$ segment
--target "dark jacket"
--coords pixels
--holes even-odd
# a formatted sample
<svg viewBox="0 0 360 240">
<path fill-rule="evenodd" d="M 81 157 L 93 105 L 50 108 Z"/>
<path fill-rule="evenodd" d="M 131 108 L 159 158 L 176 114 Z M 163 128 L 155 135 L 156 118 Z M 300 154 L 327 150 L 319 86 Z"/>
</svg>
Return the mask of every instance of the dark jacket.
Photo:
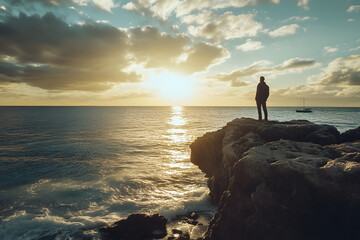
<svg viewBox="0 0 360 240">
<path fill-rule="evenodd" d="M 257 86 L 257 88 L 255 100 L 258 102 L 266 102 L 267 98 L 268 100 L 269 94 L 269 86 L 264 82 L 260 82 Z"/>
</svg>

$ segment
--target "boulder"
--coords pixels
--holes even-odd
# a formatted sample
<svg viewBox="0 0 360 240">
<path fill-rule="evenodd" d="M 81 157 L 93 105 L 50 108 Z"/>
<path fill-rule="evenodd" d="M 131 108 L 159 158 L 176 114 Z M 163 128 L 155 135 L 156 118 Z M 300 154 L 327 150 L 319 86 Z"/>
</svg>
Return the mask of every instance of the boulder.
<svg viewBox="0 0 360 240">
<path fill-rule="evenodd" d="M 247 151 L 252 147 L 259 146 L 267 142 L 276 141 L 281 139 L 305 142 L 310 142 L 322 145 L 332 144 L 340 142 L 340 134 L 335 127 L 327 125 L 318 125 L 305 120 L 296 120 L 284 122 L 270 121 L 258 121 L 254 119 L 245 118 L 237 119 L 230 122 L 223 128 L 215 132 L 206 133 L 204 136 L 198 138 L 190 145 L 191 151 L 191 162 L 198 166 L 206 175 L 209 178 L 208 183 L 210 190 L 210 194 L 215 203 L 218 203 L 223 192 L 227 189 L 234 165 L 243 155 Z"/>
<path fill-rule="evenodd" d="M 326 125 L 318 125 L 305 121 L 273 122 L 261 122 L 251 119 L 236 119 L 217 132 L 209 133 L 198 139 L 191 145 L 192 152 L 191 157 L 192 162 L 198 164 L 203 171 L 212 169 L 206 173 L 209 178 L 208 183 L 212 197 L 219 207 L 211 222 L 204 239 L 242 240 L 271 239 L 360 239 L 360 233 L 357 229 L 360 223 L 360 141 L 341 143 L 340 133 L 334 127 Z M 217 154 L 210 157 L 210 152 Z M 208 154 L 200 155 L 208 150 Z M 221 146 L 214 146 L 219 142 Z"/>
<path fill-rule="evenodd" d="M 357 127 L 359 128 L 349 130 L 341 134 L 341 142 L 352 142 L 358 140 L 360 140 L 360 127 Z"/>
<path fill-rule="evenodd" d="M 141 214 L 130 214 L 127 218 L 114 223 L 113 225 L 103 227 L 99 229 L 102 234 L 102 239 L 109 239 L 130 240 L 134 240 L 149 239 L 153 238 L 158 239 L 163 238 L 167 235 L 167 231 L 166 226 L 167 220 L 165 217 L 158 214 L 151 215 Z"/>
<path fill-rule="evenodd" d="M 168 237 L 168 239 L 166 240 L 190 240 L 190 234 L 177 229 L 174 229 L 172 230 L 173 236 Z"/>
<path fill-rule="evenodd" d="M 200 224 L 202 224 L 197 221 L 197 220 L 199 217 L 200 216 L 196 213 L 194 212 L 190 212 L 192 213 L 189 213 L 183 216 L 178 216 L 181 217 L 181 222 L 183 222 L 188 224 L 195 225 L 193 226 Z"/>
</svg>

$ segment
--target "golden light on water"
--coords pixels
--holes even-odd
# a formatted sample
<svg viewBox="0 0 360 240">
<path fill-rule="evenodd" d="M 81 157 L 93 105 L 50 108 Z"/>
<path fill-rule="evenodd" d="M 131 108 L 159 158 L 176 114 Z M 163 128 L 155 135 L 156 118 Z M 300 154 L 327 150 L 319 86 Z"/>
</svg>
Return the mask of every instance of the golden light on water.
<svg viewBox="0 0 360 240">
<path fill-rule="evenodd" d="M 179 106 L 173 106 L 171 109 L 171 116 L 168 122 L 170 126 L 170 128 L 166 131 L 170 134 L 169 138 L 171 139 L 170 143 L 173 144 L 177 144 L 186 142 L 188 137 L 186 129 L 182 128 L 186 123 L 186 120 L 183 113 L 183 107 Z"/>
<path fill-rule="evenodd" d="M 183 115 L 183 108 L 180 106 L 173 106 L 172 109 L 172 115 L 169 122 L 168 123 L 173 126 L 182 126 L 186 124 L 186 121 Z M 184 129 L 171 129 L 170 131 L 187 131 Z"/>
<path fill-rule="evenodd" d="M 181 114 L 183 110 L 183 107 L 181 106 L 173 106 L 172 109 L 172 114 L 175 115 L 173 114 L 177 115 Z"/>
<path fill-rule="evenodd" d="M 169 129 L 166 131 L 170 134 L 185 134 L 187 131 L 184 129 L 178 129 L 172 128 L 174 129 Z"/>
<path fill-rule="evenodd" d="M 169 155 L 170 162 L 166 163 L 166 169 L 165 174 L 174 175 L 181 174 L 181 169 L 187 169 L 191 167 L 187 160 L 189 157 L 189 152 L 177 147 L 180 146 L 189 141 L 189 136 L 187 131 L 185 127 L 187 123 L 184 113 L 183 107 L 179 106 L 173 106 L 171 109 L 171 114 L 168 121 L 169 128 L 168 128 L 166 137 L 168 140 L 168 144 L 174 148 L 167 151 Z"/>
</svg>

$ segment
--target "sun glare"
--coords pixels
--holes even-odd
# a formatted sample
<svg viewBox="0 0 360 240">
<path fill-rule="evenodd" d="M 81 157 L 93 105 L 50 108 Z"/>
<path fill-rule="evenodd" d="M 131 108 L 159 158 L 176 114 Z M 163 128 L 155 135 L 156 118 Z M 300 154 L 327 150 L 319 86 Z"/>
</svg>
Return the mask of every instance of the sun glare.
<svg viewBox="0 0 360 240">
<path fill-rule="evenodd" d="M 175 100 L 177 101 L 182 100 L 186 100 L 191 95 L 192 89 L 192 77 L 182 75 L 167 71 L 165 71 L 159 74 L 154 74 L 149 80 L 149 87 L 154 89 L 159 95 L 167 100 Z"/>
</svg>

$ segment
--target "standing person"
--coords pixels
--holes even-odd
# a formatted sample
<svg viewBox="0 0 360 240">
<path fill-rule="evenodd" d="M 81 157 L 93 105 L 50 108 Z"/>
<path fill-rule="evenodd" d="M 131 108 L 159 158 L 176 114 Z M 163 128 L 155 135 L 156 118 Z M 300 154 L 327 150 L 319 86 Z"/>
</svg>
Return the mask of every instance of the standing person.
<svg viewBox="0 0 360 240">
<path fill-rule="evenodd" d="M 269 87 L 264 81 L 265 79 L 262 75 L 260 78 L 260 82 L 257 86 L 256 95 L 255 99 L 256 101 L 258 112 L 258 116 L 260 121 L 262 120 L 262 116 L 261 107 L 262 106 L 264 113 L 265 117 L 264 115 L 266 122 L 268 119 L 268 115 L 266 106 L 266 102 L 269 96 Z"/>
</svg>

